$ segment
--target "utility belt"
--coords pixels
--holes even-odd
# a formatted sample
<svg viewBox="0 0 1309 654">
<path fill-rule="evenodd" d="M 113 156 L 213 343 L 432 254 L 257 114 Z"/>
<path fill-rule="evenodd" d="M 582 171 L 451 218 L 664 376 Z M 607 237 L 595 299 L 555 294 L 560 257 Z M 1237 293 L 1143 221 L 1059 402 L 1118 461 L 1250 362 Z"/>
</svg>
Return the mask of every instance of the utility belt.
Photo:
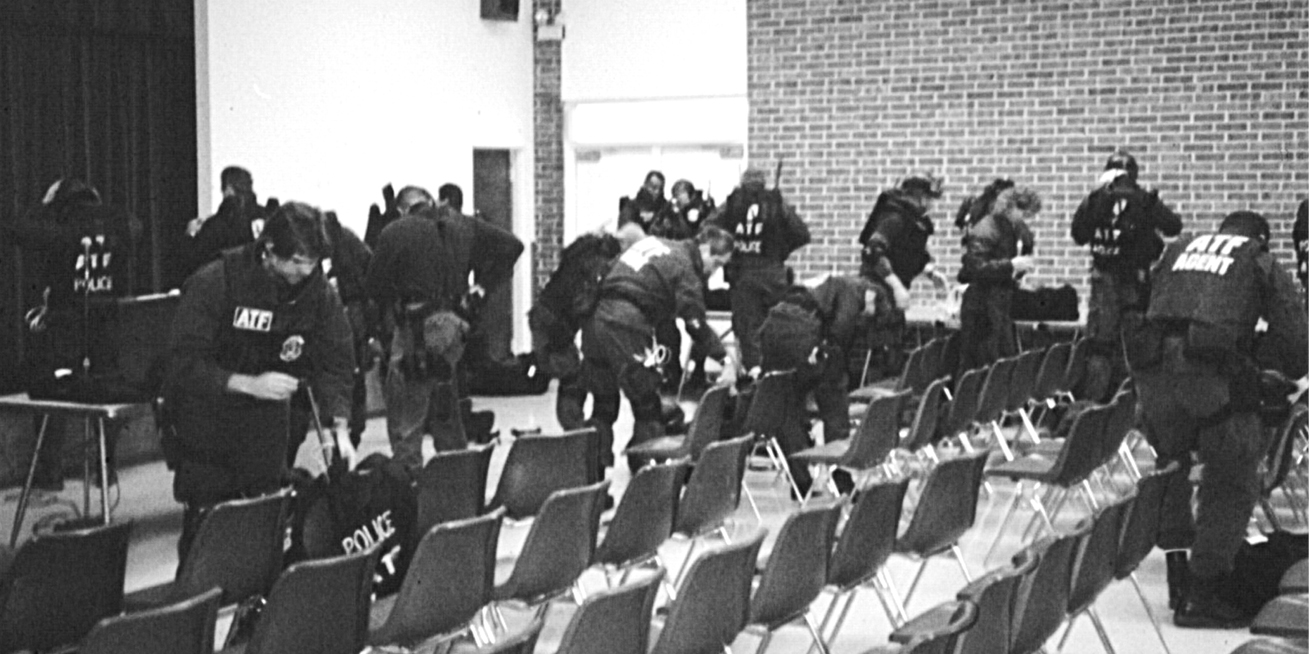
<svg viewBox="0 0 1309 654">
<path fill-rule="evenodd" d="M 1228 380 L 1230 403 L 1216 414 L 1215 420 L 1220 421 L 1230 414 L 1257 410 L 1264 404 L 1260 370 L 1253 360 L 1228 344 L 1221 343 L 1201 325 L 1186 320 L 1154 320 L 1146 322 L 1133 333 L 1124 335 L 1125 353 L 1129 365 L 1134 372 L 1148 372 L 1165 364 L 1170 349 L 1180 347 L 1182 356 L 1187 360 L 1212 366 L 1215 373 Z"/>
<path fill-rule="evenodd" d="M 462 355 L 470 323 L 456 311 L 457 304 L 450 302 L 428 301 L 398 303 L 392 310 L 398 330 L 403 330 L 412 346 L 403 351 L 398 365 L 407 378 L 414 380 L 425 380 L 452 381 L 454 377 L 454 368 Z"/>
<path fill-rule="evenodd" d="M 603 292 L 600 297 L 601 301 L 608 300 L 619 301 L 631 305 L 639 311 L 652 326 L 657 323 L 655 310 L 647 306 L 641 301 L 620 289 L 610 289 Z"/>
</svg>

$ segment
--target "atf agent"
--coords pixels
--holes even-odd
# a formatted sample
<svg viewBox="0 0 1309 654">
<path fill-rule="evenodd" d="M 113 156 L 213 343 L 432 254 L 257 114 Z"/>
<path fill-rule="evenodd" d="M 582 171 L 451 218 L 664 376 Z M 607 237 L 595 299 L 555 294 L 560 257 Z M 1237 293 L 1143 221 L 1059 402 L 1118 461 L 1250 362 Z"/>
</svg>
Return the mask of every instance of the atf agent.
<svg viewBox="0 0 1309 654">
<path fill-rule="evenodd" d="M 258 241 L 227 252 L 189 277 L 173 322 L 164 395 L 166 422 L 162 446 L 174 476 L 174 496 L 186 506 L 178 553 L 184 557 L 204 513 L 217 502 L 274 491 L 280 487 L 288 439 L 289 399 L 305 384 L 309 385 L 326 422 L 330 417 L 337 447 L 349 458 L 353 457 L 348 431 L 354 363 L 351 330 L 338 294 L 327 283 L 319 263 L 331 251 L 321 212 L 307 205 L 294 202 L 282 205 L 268 220 Z"/>
<path fill-rule="evenodd" d="M 468 333 L 469 272 L 488 294 L 508 282 L 523 245 L 514 235 L 489 223 L 438 209 L 435 201 L 425 189 L 410 186 L 397 193 L 397 206 L 403 217 L 383 228 L 366 278 L 365 289 L 393 326 L 390 360 L 384 390 L 387 408 L 387 428 L 394 459 L 413 469 L 422 467 L 422 439 L 430 425 L 437 450 L 462 449 L 468 445 L 459 409 L 456 371 Z"/>
<path fill-rule="evenodd" d="M 1233 628 L 1247 623 L 1251 616 L 1225 601 L 1220 593 L 1227 582 L 1261 488 L 1255 471 L 1264 451 L 1259 415 L 1261 370 L 1275 370 L 1293 379 L 1306 374 L 1306 319 L 1291 278 L 1268 251 L 1269 227 L 1260 214 L 1241 210 L 1225 218 L 1218 232 L 1182 239 L 1168 246 L 1155 270 L 1145 325 L 1129 339 L 1127 357 L 1138 391 L 1147 435 L 1158 454 L 1160 467 L 1174 460 L 1183 468 L 1165 498 L 1158 546 L 1166 550 L 1190 547 L 1189 582 L 1176 587 L 1185 575 L 1170 574 L 1171 591 L 1182 590 L 1174 621 L 1180 626 Z M 1192 516 L 1189 473 L 1193 451 L 1205 466 Z M 1185 565 L 1185 557 L 1170 553 L 1169 568 Z M 1256 337 L 1256 323 L 1261 318 L 1267 322 L 1267 333 Z"/>
<path fill-rule="evenodd" d="M 781 296 L 787 287 L 789 274 L 785 261 L 793 251 L 809 243 L 811 237 L 808 228 L 796 214 L 794 208 L 784 202 L 779 189 L 766 189 L 764 172 L 756 168 L 749 168 L 742 174 L 740 186 L 729 195 L 721 212 L 713 222 L 734 236 L 736 248 L 724 273 L 731 287 L 730 294 L 733 331 L 738 338 L 742 366 L 749 371 L 760 365 L 761 361 L 757 332 L 769 309 Z"/>
<path fill-rule="evenodd" d="M 1098 402 L 1107 401 L 1126 376 L 1123 357 L 1121 334 L 1140 323 L 1150 295 L 1149 267 L 1163 250 L 1162 236 L 1176 236 L 1181 230 L 1181 219 L 1159 199 L 1157 190 L 1144 191 L 1137 183 L 1138 167 L 1136 160 L 1127 152 L 1117 152 L 1110 157 L 1100 178 L 1101 187 L 1094 190 L 1078 207 L 1071 226 L 1072 239 L 1079 245 L 1089 245 L 1092 261 L 1087 328 L 1087 378 L 1082 396 Z"/>
<path fill-rule="evenodd" d="M 733 255 L 733 239 L 729 233 L 707 225 L 694 241 L 670 241 L 653 236 L 639 240 L 620 255 L 600 285 L 598 304 L 582 330 L 583 380 L 593 396 L 593 421 L 600 435 L 600 455 L 602 467 L 613 466 L 613 425 L 618 416 L 620 391 L 627 396 L 635 420 L 629 447 L 663 435 L 662 411 L 659 390 L 662 364 L 672 355 L 655 341 L 655 326 L 674 317 L 682 318 L 690 335 L 713 359 L 723 362 L 727 354 L 716 333 L 705 321 L 704 282 Z M 736 371 L 727 363 L 722 379 L 729 381 Z M 628 461 L 634 472 L 639 462 Z"/>
</svg>

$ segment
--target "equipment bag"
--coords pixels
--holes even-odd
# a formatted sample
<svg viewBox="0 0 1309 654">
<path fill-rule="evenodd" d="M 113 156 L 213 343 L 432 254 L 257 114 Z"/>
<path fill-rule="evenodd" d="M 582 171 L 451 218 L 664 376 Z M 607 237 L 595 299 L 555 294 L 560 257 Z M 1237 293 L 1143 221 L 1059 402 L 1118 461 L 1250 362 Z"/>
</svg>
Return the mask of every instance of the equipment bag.
<svg viewBox="0 0 1309 654">
<path fill-rule="evenodd" d="M 330 476 L 322 475 L 299 483 L 293 508 L 290 548 L 287 553 L 287 564 L 302 560 L 330 557 L 360 551 L 381 542 L 379 558 L 375 572 L 373 590 L 379 598 L 398 591 L 409 564 L 416 539 L 417 500 L 416 487 L 403 467 L 382 453 L 374 453 L 362 461 L 355 470 Z"/>
<path fill-rule="evenodd" d="M 1014 320 L 1023 321 L 1075 321 L 1079 319 L 1079 300 L 1077 292 L 1071 285 L 1066 284 L 1059 287 L 1041 287 L 1034 290 L 1018 289 L 1013 295 L 1011 315 Z"/>
</svg>

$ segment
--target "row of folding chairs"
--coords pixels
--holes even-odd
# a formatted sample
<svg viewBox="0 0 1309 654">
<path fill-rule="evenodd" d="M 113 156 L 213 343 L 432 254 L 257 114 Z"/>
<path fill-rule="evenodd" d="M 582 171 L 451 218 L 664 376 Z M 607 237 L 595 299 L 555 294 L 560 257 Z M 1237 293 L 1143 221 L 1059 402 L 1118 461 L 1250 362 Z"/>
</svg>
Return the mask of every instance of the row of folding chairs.
<svg viewBox="0 0 1309 654">
<path fill-rule="evenodd" d="M 969 627 L 961 624 L 958 606 L 946 604 L 924 612 L 898 627 L 891 635 L 891 641 L 908 644 L 927 636 L 949 635 L 949 640 L 933 651 L 961 654 L 1027 654 L 1044 650 L 1046 643 L 1064 627 L 1058 648 L 1062 649 L 1079 617 L 1088 615 L 1105 650 L 1113 653 L 1112 638 L 1094 607 L 1099 596 L 1115 580 L 1131 579 L 1166 653 L 1169 649 L 1154 614 L 1137 581 L 1135 571 L 1154 546 L 1165 487 L 1178 470 L 1176 465 L 1149 474 L 1137 482 L 1135 491 L 1099 508 L 1092 516 L 1078 522 L 1071 530 L 1052 533 L 1021 549 L 1008 565 L 973 580 L 958 592 L 956 600 L 973 604 L 976 616 Z M 919 650 L 889 647 L 874 652 L 902 652 Z"/>
</svg>

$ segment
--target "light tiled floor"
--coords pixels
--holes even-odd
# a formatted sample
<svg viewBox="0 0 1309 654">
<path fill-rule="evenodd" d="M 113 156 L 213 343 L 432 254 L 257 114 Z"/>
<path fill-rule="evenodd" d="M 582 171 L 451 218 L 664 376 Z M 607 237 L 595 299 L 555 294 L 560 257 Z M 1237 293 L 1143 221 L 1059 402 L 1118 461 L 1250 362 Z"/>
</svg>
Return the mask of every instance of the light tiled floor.
<svg viewBox="0 0 1309 654">
<path fill-rule="evenodd" d="M 128 591 L 171 579 L 176 567 L 175 543 L 180 526 L 180 508 L 171 498 L 171 475 L 161 461 L 121 468 L 114 496 L 116 520 L 134 520 L 126 583 Z M 1173 652 L 1181 654 L 1226 653 L 1252 637 L 1247 631 L 1182 630 L 1173 626 L 1167 606 L 1163 554 L 1155 550 L 1137 572 L 1155 612 L 1164 620 L 1163 632 Z M 1112 584 L 1096 603 L 1117 653 L 1163 651 L 1129 582 Z M 734 533 L 743 534 L 761 526 L 770 531 L 763 550 L 766 554 L 782 522 L 795 505 L 772 472 L 747 472 L 747 482 L 763 512 L 760 526 L 744 501 L 735 518 Z M 885 642 L 891 628 L 873 592 L 862 591 L 831 651 L 840 654 L 860 652 Z M 513 398 L 475 398 L 476 409 L 493 409 L 497 415 L 496 428 L 508 435 L 510 428 L 540 427 L 546 431 L 559 428 L 553 414 L 553 391 L 541 396 Z M 982 560 L 1014 491 L 1010 483 L 998 483 L 991 497 L 983 497 L 978 508 L 978 523 L 961 544 L 966 563 L 975 575 L 988 568 Z M 912 615 L 949 599 L 965 582 L 953 560 L 932 560 L 907 612 Z M 81 482 L 71 482 L 55 503 L 39 503 L 29 512 L 24 537 L 35 521 L 66 513 L 70 504 L 82 502 Z M 560 602 L 552 607 L 537 652 L 553 652 L 575 607 Z M 1103 652 L 1089 619 L 1078 620 L 1063 651 L 1072 654 Z M 805 652 L 810 644 L 806 630 L 799 626 L 780 629 L 768 650 L 772 652 Z M 994 568 L 1019 548 L 1019 532 L 1028 515 L 1025 511 L 1003 537 L 989 564 Z M 501 573 L 506 574 L 527 530 L 505 529 L 500 545 Z M 370 419 L 361 454 L 389 450 L 382 418 Z M 888 568 L 902 592 L 912 579 L 917 563 L 893 556 Z M 666 562 L 678 566 L 685 553 L 685 544 L 670 542 L 663 552 Z M 752 651 L 758 644 L 758 636 L 744 634 L 735 641 L 733 651 Z M 0 506 L 0 523 L 12 525 L 14 490 Z M 619 457 L 620 467 L 611 474 L 617 495 L 630 477 Z M 490 489 L 494 485 L 508 447 L 500 446 L 493 459 Z M 588 589 L 598 589 L 605 583 L 601 575 L 593 570 L 582 579 Z M 616 430 L 620 439 L 631 431 L 630 415 L 625 408 Z M 1068 526 L 1084 514 L 1066 509 L 1059 526 Z M 828 602 L 826 594 L 812 608 L 818 620 Z M 300 452 L 300 462 L 310 467 L 313 459 L 307 447 Z M 526 616 L 509 614 L 510 627 L 525 622 Z M 219 638 L 225 631 L 226 619 L 219 626 Z M 1048 647 L 1054 652 L 1057 636 Z"/>
</svg>

